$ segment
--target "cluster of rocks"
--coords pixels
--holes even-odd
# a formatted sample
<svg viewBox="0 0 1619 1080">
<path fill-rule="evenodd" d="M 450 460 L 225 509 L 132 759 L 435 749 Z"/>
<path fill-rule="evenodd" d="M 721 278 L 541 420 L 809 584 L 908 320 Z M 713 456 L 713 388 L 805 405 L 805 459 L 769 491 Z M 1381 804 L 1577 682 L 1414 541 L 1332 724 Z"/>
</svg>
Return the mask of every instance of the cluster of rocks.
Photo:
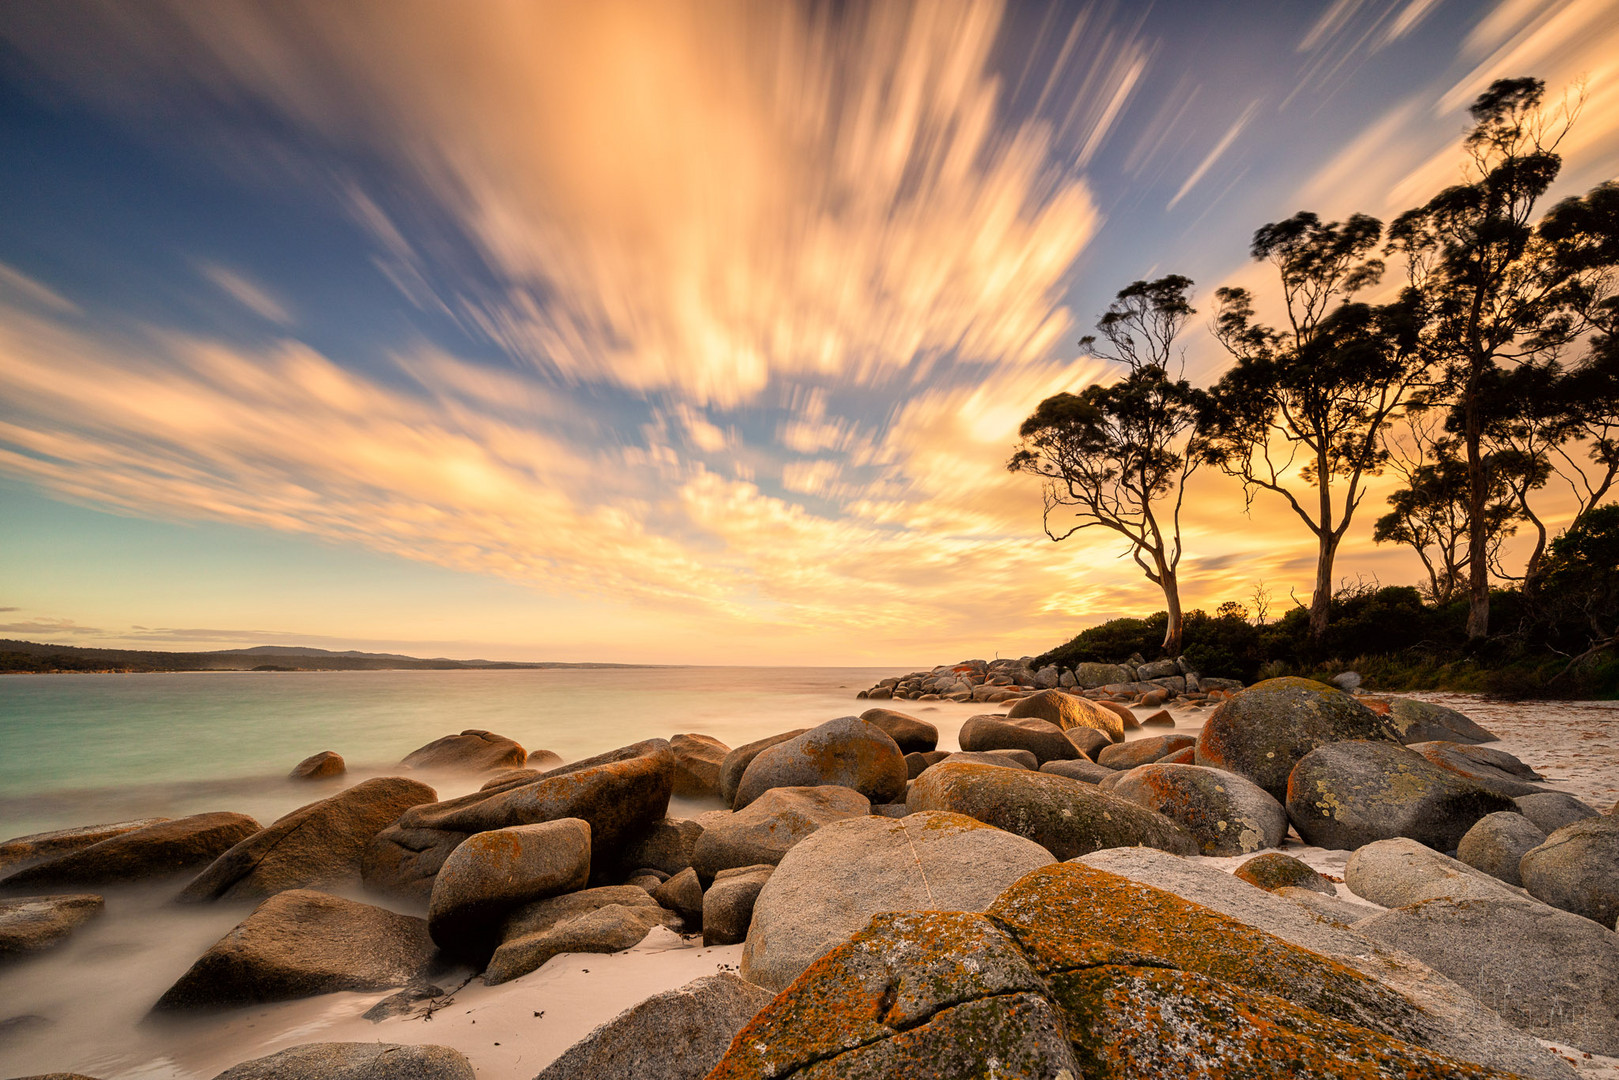
<svg viewBox="0 0 1619 1080">
<path fill-rule="evenodd" d="M 1034 657 L 987 661 L 976 659 L 880 680 L 876 685 L 857 694 L 857 698 L 879 700 L 949 701 L 996 704 L 1013 701 L 1036 691 L 1059 689 L 1097 699 L 1139 703 L 1151 696 L 1147 704 L 1158 704 L 1183 695 L 1198 703 L 1243 687 L 1239 680 L 1199 677 L 1184 657 L 1148 662 L 1138 656 L 1124 664 L 1084 662 L 1069 668 L 1051 664 L 1033 668 Z"/>
<path fill-rule="evenodd" d="M 427 983 L 459 965 L 493 985 L 526 975 L 561 953 L 623 951 L 661 927 L 743 947 L 740 970 L 652 998 L 603 1026 L 541 1074 L 549 1080 L 605 1075 L 662 1077 L 903 1076 L 1172 1076 L 1195 1053 L 1221 1076 L 1572 1077 L 1532 1036 L 1619 1054 L 1619 821 L 1552 789 L 1460 712 L 1403 700 L 1374 704 L 1308 679 L 1277 679 L 1225 696 L 1197 736 L 1174 731 L 1125 741 L 1126 731 L 1174 719 L 1051 687 L 1022 694 L 962 725 L 959 753 L 940 752 L 933 724 L 883 707 L 732 747 L 700 734 L 651 739 L 567 765 L 484 731 L 446 737 L 405 759 L 416 770 L 469 768 L 487 776 L 479 791 L 444 801 L 415 775 L 375 778 L 311 803 L 264 827 L 239 813 L 150 819 L 28 837 L 0 846 L 0 890 L 82 888 L 185 873 L 180 901 L 258 905 L 153 1003 L 160 1012 L 215 1009 L 338 991 L 405 990 L 377 1007 L 385 1016 L 431 994 Z M 235 1067 L 231 1079 L 402 1075 L 380 1055 L 398 1050 L 408 1075 L 470 1077 L 466 1060 L 450 1049 L 318 1043 Z M 0 955 L 47 949 L 101 909 L 102 897 L 82 892 L 0 901 Z M 1347 887 L 1381 909 L 1346 901 L 1316 872 L 1278 852 L 1257 856 L 1232 876 L 1179 857 L 1254 853 L 1278 846 L 1291 827 L 1310 844 L 1352 850 Z M 667 816 L 674 793 L 717 807 L 690 820 Z M 335 895 L 360 889 L 388 898 L 390 909 Z"/>
</svg>

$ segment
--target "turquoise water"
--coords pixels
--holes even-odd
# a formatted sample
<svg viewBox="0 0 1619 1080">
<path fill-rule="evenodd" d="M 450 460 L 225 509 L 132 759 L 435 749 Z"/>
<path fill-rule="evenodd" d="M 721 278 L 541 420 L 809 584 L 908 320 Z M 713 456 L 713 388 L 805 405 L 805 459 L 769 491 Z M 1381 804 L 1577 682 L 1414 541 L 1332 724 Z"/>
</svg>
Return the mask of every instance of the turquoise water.
<svg viewBox="0 0 1619 1080">
<path fill-rule="evenodd" d="M 444 734 L 479 727 L 511 737 L 532 751 L 546 748 L 571 761 L 643 739 L 699 731 L 731 745 L 863 710 L 854 693 L 893 671 L 876 668 L 683 668 L 486 671 L 246 672 L 108 675 L 0 675 L 0 838 L 123 817 L 238 809 L 265 820 L 310 799 L 311 787 L 286 782 L 285 775 L 301 758 L 328 748 L 345 756 L 352 774 L 385 771 L 413 749 Z M 912 710 L 941 723 L 949 735 L 978 707 L 942 703 Z"/>
</svg>

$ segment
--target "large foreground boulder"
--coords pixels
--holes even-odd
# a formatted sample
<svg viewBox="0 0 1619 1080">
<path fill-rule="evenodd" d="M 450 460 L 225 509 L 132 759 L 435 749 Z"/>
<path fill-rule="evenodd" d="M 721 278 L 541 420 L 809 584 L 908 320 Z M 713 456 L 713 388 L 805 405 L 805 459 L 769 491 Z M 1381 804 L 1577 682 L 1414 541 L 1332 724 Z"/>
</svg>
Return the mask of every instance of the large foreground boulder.
<svg viewBox="0 0 1619 1080">
<path fill-rule="evenodd" d="M 905 754 L 931 752 L 937 748 L 938 730 L 935 725 L 903 713 L 884 708 L 871 708 L 860 714 L 860 719 L 879 728 L 891 737 Z"/>
<path fill-rule="evenodd" d="M 1408 838 L 1395 838 L 1368 844 L 1353 853 L 1346 864 L 1345 882 L 1352 893 L 1374 903 L 1393 908 L 1438 899 L 1462 902 L 1477 899 L 1514 899 L 1520 896 L 1500 880 Z"/>
<path fill-rule="evenodd" d="M 1386 947 L 1342 924 L 1375 914 L 1374 908 L 1356 905 L 1355 919 L 1324 913 L 1321 907 L 1258 889 L 1207 863 L 1180 858 L 1149 848 L 1118 848 L 1092 853 L 1076 861 L 1149 884 L 1343 964 L 1384 983 L 1399 993 L 1412 1008 L 1413 1041 L 1430 1049 L 1538 1080 L 1575 1080 L 1576 1074 L 1562 1059 L 1548 1053 L 1533 1038 L 1506 1023 L 1457 984 L 1411 956 Z M 1327 901 L 1321 894 L 1307 893 L 1314 900 Z"/>
<path fill-rule="evenodd" d="M 1083 756 L 1057 724 L 1033 717 L 1016 719 L 995 715 L 976 715 L 964 721 L 957 738 L 963 751 L 974 752 L 1007 749 L 1019 749 L 1035 754 L 1037 765 L 1054 760 L 1073 760 Z"/>
<path fill-rule="evenodd" d="M 24 897 L 0 900 L 0 961 L 44 951 L 66 939 L 76 927 L 100 915 L 105 907 L 102 896 L 91 894 Z"/>
<path fill-rule="evenodd" d="M 1349 740 L 1379 740 L 1399 745 L 1398 733 L 1383 719 L 1345 692 L 1307 679 L 1289 677 L 1262 681 L 1224 701 L 1207 719 L 1196 742 L 1195 763 L 1235 773 L 1259 785 L 1279 801 L 1285 801 L 1289 774 L 1300 759 L 1322 745 Z"/>
<path fill-rule="evenodd" d="M 1146 807 L 1174 822 L 1196 841 L 1201 854 L 1211 856 L 1239 855 L 1278 846 L 1287 834 L 1288 821 L 1285 809 L 1263 789 L 1236 774 L 1199 766 L 1157 762 L 1135 768 L 1111 781 L 1111 793 Z"/>
<path fill-rule="evenodd" d="M 1051 861 L 1050 853 L 1035 843 L 962 816 L 937 812 L 919 812 L 897 820 L 873 817 L 836 822 L 822 828 L 787 854 L 757 899 L 740 969 L 744 977 L 774 991 L 783 988 L 813 961 L 867 923 L 876 912 L 906 907 L 979 911 L 1026 872 Z"/>
<path fill-rule="evenodd" d="M 749 762 L 737 786 L 732 808 L 740 810 L 771 788 L 828 785 L 852 788 L 876 804 L 903 800 L 908 776 L 903 754 L 894 740 L 881 729 L 850 715 L 830 721 L 761 751 Z"/>
<path fill-rule="evenodd" d="M 816 961 L 742 1029 L 711 1076 L 715 1080 L 751 1080 L 780 1076 L 890 1078 L 1011 1076 L 1105 1080 L 1180 1076 L 1311 1077 L 1493 1077 L 1499 1074 L 1460 1064 L 1384 1033 L 1404 1030 L 1410 1009 L 1399 996 L 1347 968 L 1169 896 L 1106 874 L 1067 864 L 1036 870 L 1008 889 L 985 916 L 946 910 L 880 914 L 863 930 Z"/>
<path fill-rule="evenodd" d="M 378 1042 L 314 1043 L 293 1047 L 268 1056 L 241 1063 L 219 1074 L 214 1080 L 476 1080 L 476 1075 L 469 1061 L 458 1051 L 447 1046 L 386 1044 Z"/>
<path fill-rule="evenodd" d="M 407 755 L 400 763 L 407 768 L 467 772 L 484 772 L 498 769 L 522 767 L 528 758 L 527 751 L 513 740 L 481 729 L 468 729 L 456 735 L 445 736 L 421 747 Z"/>
<path fill-rule="evenodd" d="M 1031 772 L 947 761 L 928 770 L 913 782 L 905 801 L 912 814 L 927 810 L 945 811 L 966 816 L 1037 842 L 1060 860 L 1103 848 L 1144 844 L 1183 854 L 1195 854 L 1198 846 L 1186 832 L 1159 813 L 1081 781 L 1043 772 Z"/>
<path fill-rule="evenodd" d="M 536 777 L 519 777 L 502 785 L 405 811 L 397 823 L 380 832 L 366 850 L 361 864 L 365 886 L 390 894 L 424 901 L 431 892 L 433 880 L 447 858 L 468 836 L 481 832 L 572 817 L 587 821 L 591 830 L 593 867 L 617 867 L 622 849 L 639 839 L 665 818 L 673 784 L 674 758 L 668 741 L 655 738 L 551 770 Z"/>
<path fill-rule="evenodd" d="M 82 849 L 110 838 L 168 820 L 162 817 L 148 817 L 51 831 L 17 837 L 0 844 L 0 875 L 28 863 Z"/>
<path fill-rule="evenodd" d="M 728 972 L 700 978 L 670 991 L 650 997 L 597 1028 L 539 1073 L 535 1080 L 594 1080 L 611 1077 L 632 1077 L 641 1080 L 703 1080 L 728 1049 L 735 1034 L 771 1000 L 772 993 Z"/>
<path fill-rule="evenodd" d="M 1594 1053 L 1619 1056 L 1619 934 L 1588 920 L 1535 901 L 1507 898 L 1435 899 L 1380 913 L 1356 924 L 1357 930 L 1391 947 L 1409 953 L 1458 982 L 1511 1023 L 1540 1038 L 1569 1043 Z"/>
<path fill-rule="evenodd" d="M 1619 918 L 1619 818 L 1609 815 L 1599 815 L 1574 822 L 1552 833 L 1545 842 L 1525 854 L 1519 866 L 1522 883 L 1533 896 L 1555 907 L 1581 915 L 1612 929 Z"/>
<path fill-rule="evenodd" d="M 360 885 L 362 854 L 378 833 L 411 807 L 436 801 L 436 791 L 424 784 L 397 776 L 367 780 L 335 795 L 295 810 L 224 852 L 183 889 L 178 899 L 191 902 L 221 899 L 261 899 L 287 888 L 335 889 Z"/>
<path fill-rule="evenodd" d="M 559 820 L 483 832 L 471 836 L 450 855 L 435 880 L 429 904 L 428 927 L 434 941 L 449 955 L 476 963 L 485 961 L 498 943 L 501 924 L 512 911 L 526 903 L 585 887 L 590 873 L 591 830 L 587 821 L 566 817 Z"/>
<path fill-rule="evenodd" d="M 1510 798 L 1487 790 L 1459 774 L 1432 764 L 1419 754 L 1394 742 L 1360 740 L 1330 743 L 1314 749 L 1299 760 L 1288 781 L 1285 806 L 1293 824 L 1308 843 L 1328 848 L 1352 850 L 1380 840 L 1406 836 L 1441 851 L 1454 850 L 1462 837 L 1483 815 L 1515 808 Z"/>
<path fill-rule="evenodd" d="M 672 793 L 682 798 L 718 798 L 720 793 L 719 779 L 721 764 L 731 749 L 714 737 L 700 734 L 677 734 L 669 740 L 675 761 Z"/>
<path fill-rule="evenodd" d="M 871 814 L 871 803 L 865 796 L 850 788 L 828 785 L 815 787 L 786 787 L 769 789 L 743 809 L 708 824 L 694 845 L 692 866 L 703 880 L 711 880 L 718 872 L 727 868 L 779 863 L 788 850 L 816 830 L 831 822 L 853 817 L 865 817 Z"/>
<path fill-rule="evenodd" d="M 173 875 L 204 865 L 260 829 L 258 822 L 242 813 L 214 812 L 167 820 L 113 835 L 88 846 L 49 857 L 0 878 L 0 888 L 47 887 L 125 883 Z"/>
<path fill-rule="evenodd" d="M 1498 737 L 1456 710 L 1438 704 L 1406 698 L 1396 698 L 1391 703 L 1388 719 L 1398 733 L 1401 741 L 1407 744 L 1441 740 L 1467 744 L 1477 744 L 1497 741 Z"/>
<path fill-rule="evenodd" d="M 1013 703 L 1006 714 L 1011 719 L 1034 718 L 1048 721 L 1063 729 L 1084 728 L 1100 732 L 1112 742 L 1124 741 L 1125 722 L 1118 714 L 1086 698 L 1052 689 L 1029 696 Z"/>
<path fill-rule="evenodd" d="M 203 954 L 160 998 L 153 1008 L 158 1011 L 210 1009 L 284 1000 L 338 991 L 370 991 L 401 986 L 424 974 L 436 953 L 424 920 L 310 890 L 288 890 L 271 897 Z"/>
<path fill-rule="evenodd" d="M 1485 815 L 1459 841 L 1456 857 L 1459 861 L 1514 886 L 1521 886 L 1519 865 L 1523 855 L 1546 840 L 1547 834 L 1520 813 L 1503 811 Z"/>
</svg>

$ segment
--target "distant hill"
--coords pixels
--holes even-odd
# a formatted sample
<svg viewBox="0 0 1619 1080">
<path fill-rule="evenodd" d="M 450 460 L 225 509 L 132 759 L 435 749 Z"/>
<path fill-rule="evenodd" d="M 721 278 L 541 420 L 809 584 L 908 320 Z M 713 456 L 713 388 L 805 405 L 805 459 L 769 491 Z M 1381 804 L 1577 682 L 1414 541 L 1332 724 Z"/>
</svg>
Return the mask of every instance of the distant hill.
<svg viewBox="0 0 1619 1080">
<path fill-rule="evenodd" d="M 265 646 L 206 652 L 172 652 L 91 648 L 5 639 L 0 639 L 0 672 L 155 672 L 257 670 L 292 671 L 339 670 L 482 670 L 571 668 L 596 669 L 637 668 L 651 665 L 596 663 L 536 662 L 499 662 L 483 660 L 425 659 L 396 654 L 367 653 L 353 650 L 338 652 L 309 647 Z"/>
</svg>

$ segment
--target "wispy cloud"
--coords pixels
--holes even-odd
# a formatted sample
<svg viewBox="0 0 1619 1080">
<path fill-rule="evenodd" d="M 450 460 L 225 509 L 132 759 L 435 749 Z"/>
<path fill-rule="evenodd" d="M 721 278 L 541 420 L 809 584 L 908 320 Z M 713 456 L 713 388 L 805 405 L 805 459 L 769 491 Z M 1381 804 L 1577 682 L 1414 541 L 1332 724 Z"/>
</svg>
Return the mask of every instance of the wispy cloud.
<svg viewBox="0 0 1619 1080">
<path fill-rule="evenodd" d="M 198 272 L 227 295 L 265 320 L 284 326 L 290 326 L 294 320 L 289 308 L 266 287 L 250 279 L 246 274 L 211 261 L 202 260 L 197 263 Z"/>
<path fill-rule="evenodd" d="M 1165 209 L 1172 210 L 1207 174 L 1245 130 L 1258 110 L 1259 102 L 1255 101 L 1249 105 L 1231 125 L 1201 161 L 1170 200 Z"/>
</svg>

